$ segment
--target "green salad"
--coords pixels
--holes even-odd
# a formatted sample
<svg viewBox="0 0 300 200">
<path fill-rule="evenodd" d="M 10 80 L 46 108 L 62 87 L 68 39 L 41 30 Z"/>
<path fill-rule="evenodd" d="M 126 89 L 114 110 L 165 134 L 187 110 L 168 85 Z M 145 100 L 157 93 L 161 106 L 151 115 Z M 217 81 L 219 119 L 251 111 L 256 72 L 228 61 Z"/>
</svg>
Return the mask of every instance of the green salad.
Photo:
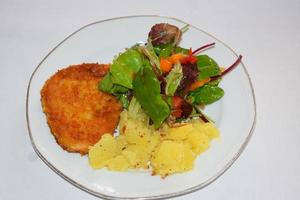
<svg viewBox="0 0 300 200">
<path fill-rule="evenodd" d="M 208 48 L 214 47 L 215 43 L 205 45 L 195 50 L 184 48 L 179 45 L 183 33 L 188 30 L 188 25 L 180 29 L 172 24 L 162 23 L 153 26 L 149 32 L 146 44 L 136 44 L 118 55 L 113 61 L 108 72 L 99 84 L 99 90 L 109 93 L 117 97 L 123 105 L 124 109 L 128 109 L 129 104 L 133 96 L 138 101 L 144 111 L 150 118 L 150 122 L 155 128 L 159 128 L 163 122 L 167 122 L 170 126 L 190 120 L 197 117 L 206 122 L 211 121 L 203 112 L 204 106 L 216 102 L 224 96 L 224 91 L 219 85 L 221 78 L 241 62 L 242 55 L 230 66 L 226 69 L 221 68 L 215 60 L 209 56 L 201 53 Z"/>
</svg>

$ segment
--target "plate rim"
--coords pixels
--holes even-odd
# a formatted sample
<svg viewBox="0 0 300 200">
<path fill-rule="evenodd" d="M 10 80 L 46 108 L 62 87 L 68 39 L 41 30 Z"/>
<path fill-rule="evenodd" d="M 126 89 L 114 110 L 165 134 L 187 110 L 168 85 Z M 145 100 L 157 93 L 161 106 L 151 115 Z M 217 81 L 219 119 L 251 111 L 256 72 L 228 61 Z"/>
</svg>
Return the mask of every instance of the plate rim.
<svg viewBox="0 0 300 200">
<path fill-rule="evenodd" d="M 165 18 L 177 21 L 181 23 L 187 24 L 197 30 L 202 32 L 211 37 L 217 41 L 222 44 L 227 48 L 238 58 L 238 55 L 233 49 L 224 42 L 207 32 L 195 26 L 180 19 L 173 17 L 161 15 L 129 15 L 127 16 L 123 16 L 110 18 L 93 22 L 83 26 L 73 32 L 65 38 L 52 49 L 42 60 L 37 66 L 32 73 L 29 80 L 27 88 L 26 99 L 26 120 L 28 132 L 30 139 L 31 144 L 34 150 L 38 156 L 48 167 L 65 180 L 80 189 L 88 193 L 98 197 L 111 200 L 115 200 L 119 199 L 124 200 L 132 200 L 136 199 L 143 200 L 166 199 L 174 197 L 178 197 L 184 195 L 197 191 L 211 184 L 226 172 L 240 156 L 249 142 L 254 132 L 255 127 L 257 119 L 257 109 L 255 96 L 254 89 L 250 76 L 243 62 L 240 63 L 246 75 L 248 82 L 250 86 L 253 106 L 253 120 L 250 131 L 244 141 L 239 148 L 237 152 L 233 157 L 220 171 L 210 178 L 200 184 L 190 188 L 176 192 L 165 194 L 146 197 L 145 196 L 137 197 L 118 197 L 104 194 L 90 189 L 77 182 L 71 178 L 66 175 L 58 169 L 51 164 L 41 153 L 36 146 L 31 132 L 29 116 L 28 112 L 29 100 L 30 88 L 32 80 L 35 74 L 40 67 L 49 56 L 61 45 L 71 37 L 82 30 L 90 26 L 100 23 L 117 20 L 129 18 L 140 18 L 147 17 L 154 18 L 156 17 L 161 18 Z"/>
</svg>

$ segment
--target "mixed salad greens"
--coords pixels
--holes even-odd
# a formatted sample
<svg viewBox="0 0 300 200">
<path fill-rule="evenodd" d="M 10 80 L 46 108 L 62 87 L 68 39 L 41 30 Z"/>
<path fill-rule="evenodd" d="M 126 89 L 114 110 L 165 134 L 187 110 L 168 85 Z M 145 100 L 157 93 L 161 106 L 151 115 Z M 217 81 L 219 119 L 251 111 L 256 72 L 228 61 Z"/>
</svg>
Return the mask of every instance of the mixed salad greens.
<svg viewBox="0 0 300 200">
<path fill-rule="evenodd" d="M 110 67 L 110 71 L 106 75 L 99 84 L 99 89 L 115 96 L 120 100 L 124 108 L 128 109 L 129 103 L 133 96 L 134 96 L 150 118 L 150 123 L 154 124 L 155 128 L 159 128 L 165 120 L 171 127 L 181 122 L 186 121 L 192 118 L 198 117 L 205 121 L 212 121 L 203 113 L 202 108 L 206 105 L 216 102 L 225 94 L 219 84 L 223 76 L 240 63 L 242 55 L 229 67 L 225 70 L 222 70 L 215 60 L 207 55 L 198 54 L 208 48 L 213 47 L 215 43 L 208 44 L 194 51 L 178 46 L 182 35 L 188 28 L 188 25 L 181 29 L 173 25 L 162 23 L 153 26 L 148 35 L 148 40 L 146 44 L 137 44 L 130 48 L 116 57 Z"/>
</svg>

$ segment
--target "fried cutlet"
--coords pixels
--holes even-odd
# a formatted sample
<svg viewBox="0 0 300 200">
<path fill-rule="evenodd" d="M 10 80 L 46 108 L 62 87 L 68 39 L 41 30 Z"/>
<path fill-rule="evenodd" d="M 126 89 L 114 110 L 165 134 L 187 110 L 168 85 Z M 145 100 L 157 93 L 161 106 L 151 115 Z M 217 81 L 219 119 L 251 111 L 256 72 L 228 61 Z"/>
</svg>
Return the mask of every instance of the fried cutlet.
<svg viewBox="0 0 300 200">
<path fill-rule="evenodd" d="M 80 65 L 73 65 L 61 70 L 60 70 L 47 80 L 41 91 L 41 99 L 43 110 L 46 115 L 48 124 L 58 144 L 64 149 L 70 152 L 78 152 L 82 155 L 88 153 L 89 147 L 95 144 L 101 137 L 105 133 L 113 133 L 118 123 L 119 117 L 121 110 L 121 105 L 114 96 L 99 91 L 97 87 L 99 82 L 108 71 L 109 69 L 107 65 L 93 64 L 82 64 Z"/>
</svg>

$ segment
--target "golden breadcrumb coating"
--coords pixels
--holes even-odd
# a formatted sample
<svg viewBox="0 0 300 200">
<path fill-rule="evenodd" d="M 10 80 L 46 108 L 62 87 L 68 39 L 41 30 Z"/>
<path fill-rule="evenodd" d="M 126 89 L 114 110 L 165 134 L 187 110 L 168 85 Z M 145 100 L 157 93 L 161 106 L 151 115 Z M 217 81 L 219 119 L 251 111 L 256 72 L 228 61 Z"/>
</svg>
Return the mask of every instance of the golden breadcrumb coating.
<svg viewBox="0 0 300 200">
<path fill-rule="evenodd" d="M 89 147 L 95 144 L 101 137 L 105 133 L 113 133 L 118 123 L 119 117 L 122 106 L 114 96 L 104 93 L 98 90 L 98 83 L 109 70 L 109 65 L 91 64 L 82 64 L 80 65 L 73 65 L 61 70 L 60 70 L 47 80 L 41 91 L 41 98 L 42 106 L 52 133 L 54 135 L 57 142 L 62 148 L 70 152 L 78 152 L 82 155 L 88 153 Z"/>
</svg>

